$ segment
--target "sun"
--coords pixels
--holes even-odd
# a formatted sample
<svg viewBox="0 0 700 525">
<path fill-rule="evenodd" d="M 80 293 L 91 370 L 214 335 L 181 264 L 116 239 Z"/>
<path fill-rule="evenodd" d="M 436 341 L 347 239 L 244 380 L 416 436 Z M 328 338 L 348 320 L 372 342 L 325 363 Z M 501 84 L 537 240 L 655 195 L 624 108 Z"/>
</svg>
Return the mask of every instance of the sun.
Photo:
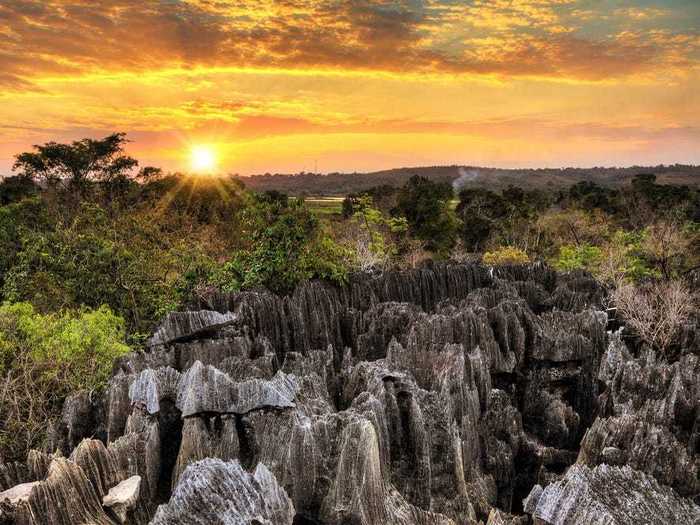
<svg viewBox="0 0 700 525">
<path fill-rule="evenodd" d="M 217 162 L 216 151 L 210 146 L 202 145 L 192 146 L 190 153 L 190 161 L 192 170 L 198 173 L 211 173 L 216 168 Z"/>
</svg>

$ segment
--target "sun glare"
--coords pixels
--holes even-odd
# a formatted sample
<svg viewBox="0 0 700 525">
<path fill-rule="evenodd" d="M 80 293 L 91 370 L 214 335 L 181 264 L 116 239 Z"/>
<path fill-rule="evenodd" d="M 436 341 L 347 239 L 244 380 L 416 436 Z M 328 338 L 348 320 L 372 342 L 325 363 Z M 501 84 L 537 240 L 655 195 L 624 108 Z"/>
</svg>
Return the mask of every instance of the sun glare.
<svg viewBox="0 0 700 525">
<path fill-rule="evenodd" d="M 216 154 L 212 147 L 200 145 L 192 147 L 190 154 L 191 167 L 194 172 L 201 173 L 211 173 L 215 169 L 217 162 Z"/>
</svg>

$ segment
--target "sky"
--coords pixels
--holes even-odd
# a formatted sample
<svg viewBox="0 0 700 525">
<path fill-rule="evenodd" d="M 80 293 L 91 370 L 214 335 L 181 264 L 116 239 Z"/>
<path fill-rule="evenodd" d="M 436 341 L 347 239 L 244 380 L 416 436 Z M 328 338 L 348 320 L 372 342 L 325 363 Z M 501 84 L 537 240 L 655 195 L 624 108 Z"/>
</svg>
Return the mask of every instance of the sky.
<svg viewBox="0 0 700 525">
<path fill-rule="evenodd" d="M 185 171 L 191 168 L 191 151 L 209 150 L 215 157 L 217 171 L 234 173 L 368 171 L 397 167 L 459 164 L 504 167 L 615 166 L 700 163 L 700 0 L 394 0 L 235 0 L 0 0 L 0 174 L 10 172 L 14 155 L 47 141 L 66 142 L 86 137 L 99 138 L 118 131 L 127 133 L 129 152 L 144 164 Z"/>
</svg>

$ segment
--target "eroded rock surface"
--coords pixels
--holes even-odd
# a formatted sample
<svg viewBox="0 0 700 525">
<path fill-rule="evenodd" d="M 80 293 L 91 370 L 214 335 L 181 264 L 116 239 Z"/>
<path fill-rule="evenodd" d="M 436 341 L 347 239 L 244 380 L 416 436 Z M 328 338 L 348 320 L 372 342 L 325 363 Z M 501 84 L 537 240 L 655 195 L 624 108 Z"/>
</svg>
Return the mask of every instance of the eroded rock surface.
<svg viewBox="0 0 700 525">
<path fill-rule="evenodd" d="M 107 389 L 100 393 L 77 392 L 67 401 L 50 443 L 54 455 L 34 451 L 26 462 L 0 465 L 0 489 L 23 495 L 0 505 L 0 524 L 116 523 L 135 524 L 233 523 L 414 524 L 431 525 L 561 523 L 664 523 L 680 517 L 689 524 L 697 513 L 700 428 L 699 356 L 688 347 L 671 363 L 644 349 L 628 348 L 620 333 L 608 333 L 603 289 L 585 274 L 559 275 L 542 265 L 490 269 L 477 265 L 436 265 L 413 271 L 356 276 L 341 290 L 318 282 L 304 283 L 288 298 L 260 292 L 212 295 L 190 312 L 170 313 L 144 350 L 120 359 Z M 621 508 L 644 505 L 645 521 L 634 521 L 639 515 Z"/>
<path fill-rule="evenodd" d="M 570 468 L 565 476 L 561 481 L 548 485 L 539 495 L 533 514 L 536 523 L 551 525 L 579 525 L 606 523 L 616 524 L 641 523 L 660 525 L 675 523 L 696 524 L 700 518 L 700 509 L 692 501 L 680 497 L 669 488 L 658 484 L 652 477 L 626 466 L 621 468 L 603 464 L 591 469 L 584 465 L 577 464 Z"/>
<path fill-rule="evenodd" d="M 254 523 L 267 524 L 291 525 L 294 518 L 294 508 L 285 491 L 280 487 L 272 473 L 262 464 L 258 464 L 253 473 L 246 472 L 237 460 L 226 462 L 216 459 L 205 459 L 189 466 L 185 471 L 168 504 L 160 506 L 151 524 L 156 525 L 233 525 Z"/>
</svg>

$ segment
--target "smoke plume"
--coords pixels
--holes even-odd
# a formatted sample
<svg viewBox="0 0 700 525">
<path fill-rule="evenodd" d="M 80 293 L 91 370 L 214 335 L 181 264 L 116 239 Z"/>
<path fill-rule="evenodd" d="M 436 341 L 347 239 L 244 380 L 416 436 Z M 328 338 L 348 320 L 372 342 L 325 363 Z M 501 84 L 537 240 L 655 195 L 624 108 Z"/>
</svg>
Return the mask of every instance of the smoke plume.
<svg viewBox="0 0 700 525">
<path fill-rule="evenodd" d="M 459 177 L 452 182 L 453 191 L 455 195 L 458 195 L 463 188 L 468 182 L 472 182 L 476 180 L 479 176 L 478 172 L 474 170 L 470 170 L 468 171 L 463 168 L 458 168 Z"/>
</svg>

